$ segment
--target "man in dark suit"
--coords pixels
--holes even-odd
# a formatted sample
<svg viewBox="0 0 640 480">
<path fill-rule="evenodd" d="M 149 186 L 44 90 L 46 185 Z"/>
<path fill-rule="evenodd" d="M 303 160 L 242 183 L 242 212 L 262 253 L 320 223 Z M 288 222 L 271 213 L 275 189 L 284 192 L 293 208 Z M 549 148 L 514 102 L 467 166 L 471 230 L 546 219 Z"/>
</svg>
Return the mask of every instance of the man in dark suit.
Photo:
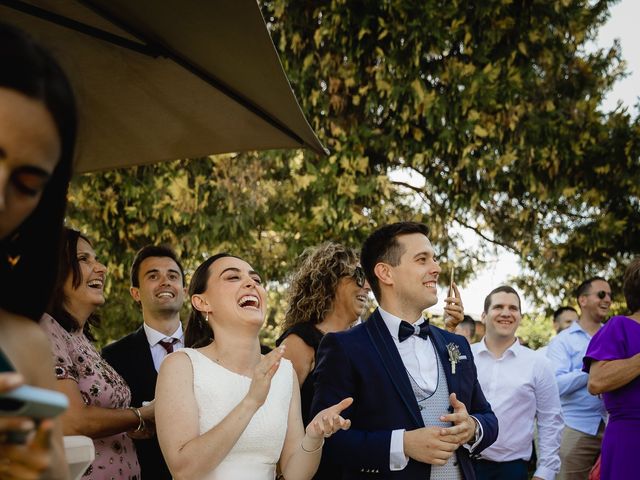
<svg viewBox="0 0 640 480">
<path fill-rule="evenodd" d="M 182 325 L 180 319 L 180 312 L 186 293 L 183 268 L 172 250 L 163 246 L 145 246 L 135 256 L 131 270 L 131 285 L 130 292 L 135 301 L 139 303 L 142 311 L 143 325 L 136 331 L 105 347 L 101 354 L 127 382 L 132 392 L 132 406 L 138 407 L 154 399 L 157 376 L 161 363 L 165 356 L 176 349 L 184 347 Z M 154 434 L 152 438 L 135 440 L 143 480 L 171 480 L 171 475 L 163 458 L 157 438 Z"/>
<path fill-rule="evenodd" d="M 344 479 L 368 478 L 403 479 L 475 479 L 470 454 L 477 454 L 496 440 L 498 431 L 498 422 L 480 388 L 469 343 L 462 337 L 429 325 L 423 318 L 423 311 L 437 302 L 436 284 L 440 270 L 428 237 L 428 228 L 421 223 L 403 222 L 382 227 L 369 236 L 362 247 L 361 262 L 372 290 L 380 306 L 366 322 L 344 332 L 326 334 L 319 348 L 315 373 L 315 391 L 312 414 L 347 397 L 354 397 L 354 404 L 342 413 L 352 421 L 351 430 L 338 432 L 326 441 L 322 462 L 342 468 Z M 450 305 L 447 312 L 461 316 L 461 305 Z"/>
</svg>

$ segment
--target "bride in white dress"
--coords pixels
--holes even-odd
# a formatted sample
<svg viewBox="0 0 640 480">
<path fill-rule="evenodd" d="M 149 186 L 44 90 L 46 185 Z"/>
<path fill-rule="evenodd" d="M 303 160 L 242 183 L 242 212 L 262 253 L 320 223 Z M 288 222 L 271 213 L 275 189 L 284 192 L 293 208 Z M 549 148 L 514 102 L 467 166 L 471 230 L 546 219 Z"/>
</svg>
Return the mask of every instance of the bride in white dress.
<svg viewBox="0 0 640 480">
<path fill-rule="evenodd" d="M 351 397 L 319 413 L 305 429 L 301 417 L 299 387 L 291 363 L 283 357 L 283 347 L 261 356 L 258 336 L 266 311 L 266 293 L 259 276 L 246 261 L 227 254 L 221 254 L 208 258 L 194 273 L 189 289 L 192 305 L 192 311 L 185 333 L 185 345 L 202 348 L 185 348 L 166 357 L 162 364 L 157 383 L 155 408 L 157 433 L 162 451 L 174 479 L 239 480 L 274 480 L 277 463 L 286 480 L 310 479 L 318 469 L 324 439 L 339 429 L 348 429 L 351 421 L 341 418 L 340 413 L 352 403 Z M 157 291 L 159 302 L 167 292 Z"/>
</svg>

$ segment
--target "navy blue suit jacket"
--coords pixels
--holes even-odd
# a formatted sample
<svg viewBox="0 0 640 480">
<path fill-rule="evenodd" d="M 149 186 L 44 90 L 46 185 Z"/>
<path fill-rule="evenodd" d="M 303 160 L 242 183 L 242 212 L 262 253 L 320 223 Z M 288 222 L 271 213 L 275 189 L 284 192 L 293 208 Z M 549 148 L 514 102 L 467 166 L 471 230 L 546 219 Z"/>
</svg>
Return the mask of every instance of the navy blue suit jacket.
<svg viewBox="0 0 640 480">
<path fill-rule="evenodd" d="M 135 407 L 141 407 L 143 401 L 149 401 L 155 399 L 155 389 L 157 378 L 157 373 L 154 366 L 149 344 L 143 327 L 142 326 L 134 332 L 107 346 L 102 351 L 102 356 L 124 379 L 130 387 L 132 396 L 131 405 Z M 141 469 L 142 480 L 171 480 L 172 476 L 167 466 L 158 443 L 157 435 L 149 439 L 134 440 Z"/>
<path fill-rule="evenodd" d="M 414 430 L 424 425 L 407 373 L 393 340 L 377 309 L 366 322 L 347 331 L 325 335 L 318 349 L 315 376 L 315 394 L 312 406 L 312 416 L 347 397 L 354 397 L 354 404 L 342 413 L 353 422 L 349 431 L 339 431 L 326 441 L 323 454 L 323 462 L 329 462 L 342 467 L 344 479 L 372 478 L 409 479 L 430 478 L 430 465 L 410 459 L 408 464 L 403 470 L 391 472 L 389 466 L 391 431 L 398 429 Z M 444 368 L 449 388 L 483 427 L 483 439 L 472 453 L 477 454 L 496 440 L 498 432 L 498 422 L 480 387 L 470 347 L 465 338 L 431 326 L 430 337 Z M 461 447 L 455 453 L 466 480 L 476 479 L 468 450 Z M 448 343 L 455 343 L 466 360 L 459 360 L 456 366 L 456 373 L 452 374 L 447 348 Z"/>
</svg>

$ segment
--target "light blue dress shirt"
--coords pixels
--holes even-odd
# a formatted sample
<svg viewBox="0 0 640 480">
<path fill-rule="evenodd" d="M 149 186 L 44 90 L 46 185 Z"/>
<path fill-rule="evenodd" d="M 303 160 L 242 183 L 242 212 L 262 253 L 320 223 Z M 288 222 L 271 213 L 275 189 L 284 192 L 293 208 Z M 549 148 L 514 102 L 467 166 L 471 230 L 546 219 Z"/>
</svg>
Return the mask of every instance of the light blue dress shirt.
<svg viewBox="0 0 640 480">
<path fill-rule="evenodd" d="M 596 436 L 600 423 L 607 417 L 603 402 L 598 396 L 591 395 L 587 390 L 588 374 L 582 371 L 583 360 L 589 343 L 592 337 L 583 329 L 578 322 L 574 322 L 570 327 L 564 330 L 551 340 L 547 352 L 547 356 L 555 369 L 555 375 L 559 391 L 562 410 L 566 425 L 581 432 Z"/>
</svg>

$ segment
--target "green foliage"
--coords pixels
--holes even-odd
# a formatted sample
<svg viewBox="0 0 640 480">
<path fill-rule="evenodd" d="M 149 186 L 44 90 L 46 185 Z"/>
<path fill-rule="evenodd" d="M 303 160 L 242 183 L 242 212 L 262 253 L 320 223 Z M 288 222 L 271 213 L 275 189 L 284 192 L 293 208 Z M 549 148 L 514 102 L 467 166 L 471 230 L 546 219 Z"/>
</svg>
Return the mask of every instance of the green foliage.
<svg viewBox="0 0 640 480">
<path fill-rule="evenodd" d="M 402 168 L 421 180 L 410 184 L 394 180 L 390 197 L 396 205 L 406 205 L 406 191 L 414 191 L 423 201 L 419 208 L 432 228 L 435 241 L 446 258 L 457 257 L 460 241 L 450 226 L 469 228 L 486 240 L 487 251 L 463 252 L 461 280 L 483 263 L 483 256 L 498 244 L 519 255 L 526 273 L 517 284 L 542 305 L 550 295 L 562 298 L 587 275 L 600 274 L 613 278 L 615 286 L 625 263 L 640 251 L 637 240 L 640 211 L 640 124 L 621 108 L 605 114 L 597 108 L 615 80 L 624 74 L 618 44 L 609 50 L 586 53 L 585 43 L 594 37 L 613 2 L 562 1 L 412 2 L 296 2 L 276 0 L 265 4 L 266 18 L 273 18 L 272 32 L 289 75 L 316 127 L 331 149 L 342 154 L 354 150 L 369 160 L 370 174 L 384 174 Z"/>
<path fill-rule="evenodd" d="M 553 327 L 553 321 L 552 316 L 537 314 L 529 315 L 524 313 L 519 327 L 516 333 L 521 342 L 530 348 L 536 350 L 542 346 L 547 345 L 550 340 L 555 334 Z"/>
<path fill-rule="evenodd" d="M 277 286 L 278 296 L 265 333 L 265 342 L 273 340 L 287 276 L 303 248 L 331 239 L 357 247 L 373 227 L 404 218 L 427 222 L 446 270 L 448 260 L 456 260 L 458 280 L 462 283 L 480 269 L 496 244 L 518 254 L 526 273 L 517 284 L 542 305 L 550 297 L 562 297 L 586 275 L 600 273 L 617 279 L 627 259 L 639 253 L 640 197 L 640 124 L 625 111 L 601 112 L 598 107 L 605 92 L 624 74 L 618 46 L 593 53 L 585 52 L 585 42 L 594 37 L 612 2 L 488 0 L 484 2 L 322 0 L 314 2 L 274 0 L 263 2 L 262 9 L 283 64 L 308 119 L 332 154 L 322 159 L 307 151 L 248 153 L 169 163 L 78 177 L 72 187 L 70 220 L 96 240 L 96 248 L 109 263 L 112 275 L 108 304 L 103 310 L 105 328 L 101 340 L 118 337 L 140 320 L 128 296 L 126 274 L 134 251 L 146 243 L 171 242 L 191 270 L 208 254 L 225 249 L 245 257 Z M 476 252 L 464 248 L 460 230 L 471 229 L 485 241 Z"/>
</svg>

